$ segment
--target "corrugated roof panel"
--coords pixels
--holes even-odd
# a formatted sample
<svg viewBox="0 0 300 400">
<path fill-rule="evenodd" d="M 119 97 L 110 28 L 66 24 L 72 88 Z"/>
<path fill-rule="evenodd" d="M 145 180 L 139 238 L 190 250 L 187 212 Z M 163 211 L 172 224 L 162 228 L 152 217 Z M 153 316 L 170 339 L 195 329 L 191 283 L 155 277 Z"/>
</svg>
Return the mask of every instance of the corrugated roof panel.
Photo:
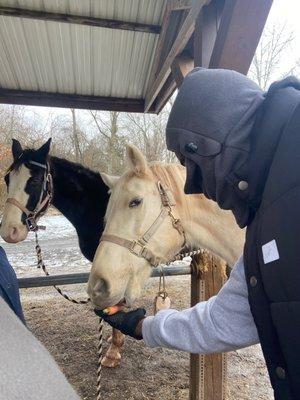
<svg viewBox="0 0 300 400">
<path fill-rule="evenodd" d="M 69 13 L 77 15 L 90 16 L 101 18 L 105 18 L 121 20 L 132 22 L 136 22 L 154 24 L 160 24 L 162 21 L 163 13 L 167 0 L 1 0 L 1 6 L 17 7 L 42 11 L 65 13 Z"/>
<path fill-rule="evenodd" d="M 158 35 L 131 31 L 118 30 L 87 26 L 5 16 L 0 18 L 0 86 L 6 88 L 35 91 L 42 91 L 113 97 L 136 98 L 143 98 L 158 38 Z M 58 12 L 69 13 L 137 22 L 156 24 L 161 23 L 166 0 L 44 0 L 2 0 L 0 5 Z"/>
</svg>

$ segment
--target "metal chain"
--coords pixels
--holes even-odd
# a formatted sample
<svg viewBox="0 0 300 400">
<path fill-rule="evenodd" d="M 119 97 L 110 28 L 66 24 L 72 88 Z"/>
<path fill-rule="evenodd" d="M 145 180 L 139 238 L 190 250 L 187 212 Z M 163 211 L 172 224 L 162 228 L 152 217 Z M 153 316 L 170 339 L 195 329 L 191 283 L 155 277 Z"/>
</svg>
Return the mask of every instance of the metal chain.
<svg viewBox="0 0 300 400">
<path fill-rule="evenodd" d="M 202 250 L 200 249 L 198 250 L 196 250 L 188 252 L 180 253 L 177 255 L 170 261 L 167 263 L 170 264 L 172 262 L 182 260 L 187 257 L 191 257 L 202 253 Z"/>
</svg>

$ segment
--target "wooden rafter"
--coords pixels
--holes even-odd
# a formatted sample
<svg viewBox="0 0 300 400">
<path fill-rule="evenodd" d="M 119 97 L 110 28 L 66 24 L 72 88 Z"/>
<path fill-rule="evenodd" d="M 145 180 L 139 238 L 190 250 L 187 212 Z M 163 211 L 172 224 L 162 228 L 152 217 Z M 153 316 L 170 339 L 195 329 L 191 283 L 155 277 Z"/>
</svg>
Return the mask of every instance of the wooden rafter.
<svg viewBox="0 0 300 400">
<path fill-rule="evenodd" d="M 171 66 L 171 69 L 173 77 L 176 83 L 177 87 L 180 87 L 182 83 L 184 78 L 194 67 L 194 59 L 184 54 L 179 54 L 181 55 L 176 56 Z"/>
<path fill-rule="evenodd" d="M 75 15 L 71 14 L 57 13 L 42 11 L 25 9 L 21 8 L 6 7 L 0 6 L 0 15 L 13 17 L 17 17 L 31 19 L 36 19 L 40 20 L 83 25 L 89 26 L 106 28 L 132 31 L 145 32 L 155 34 L 159 34 L 161 30 L 161 26 L 157 25 L 146 24 L 134 22 L 121 21 L 117 20 Z"/>
<path fill-rule="evenodd" d="M 171 72 L 171 66 L 176 56 L 183 51 L 194 31 L 196 18 L 197 18 L 206 0 L 194 0 L 187 16 L 164 62 L 160 71 L 153 81 L 153 75 L 146 92 L 145 107 L 145 111 L 148 111 L 168 78 Z"/>
<path fill-rule="evenodd" d="M 156 113 L 157 114 L 159 114 L 177 87 L 177 85 L 172 75 L 171 74 L 165 83 L 161 91 L 157 97 L 155 102 L 152 107 L 153 108 L 148 111 L 152 111 Z"/>
<path fill-rule="evenodd" d="M 215 43 L 220 23 L 220 21 L 224 4 L 224 0 L 212 0 L 209 4 L 203 7 L 196 21 L 194 36 L 194 54 L 195 66 L 202 66 L 200 67 L 208 68 Z"/>
<path fill-rule="evenodd" d="M 172 0 L 172 5 L 171 3 L 172 10 L 176 11 L 181 10 L 183 10 L 190 9 L 192 4 L 192 0 Z"/>
<path fill-rule="evenodd" d="M 0 89 L 0 103 L 9 104 L 32 105 L 38 106 L 70 108 L 87 109 L 99 110 L 133 112 L 143 112 L 144 108 L 144 100 L 140 99 L 122 98 L 106 97 L 82 95 L 41 92 L 19 90 L 5 89 Z"/>
<path fill-rule="evenodd" d="M 218 68 L 233 69 L 242 73 L 247 74 L 267 18 L 270 9 L 272 4 L 272 0 L 226 0 L 215 44 L 209 66 L 211 68 Z"/>
</svg>

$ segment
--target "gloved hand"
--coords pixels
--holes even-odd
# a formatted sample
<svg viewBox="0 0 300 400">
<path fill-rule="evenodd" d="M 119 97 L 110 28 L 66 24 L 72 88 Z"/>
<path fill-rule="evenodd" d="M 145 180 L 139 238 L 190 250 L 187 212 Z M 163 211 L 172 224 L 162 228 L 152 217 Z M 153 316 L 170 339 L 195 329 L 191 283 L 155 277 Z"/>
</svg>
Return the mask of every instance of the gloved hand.
<svg viewBox="0 0 300 400">
<path fill-rule="evenodd" d="M 96 314 L 113 327 L 119 330 L 126 335 L 128 335 L 136 339 L 142 340 L 141 321 L 145 318 L 146 310 L 142 308 L 137 309 L 129 312 L 120 311 L 112 315 L 108 315 L 101 310 L 94 310 Z"/>
</svg>

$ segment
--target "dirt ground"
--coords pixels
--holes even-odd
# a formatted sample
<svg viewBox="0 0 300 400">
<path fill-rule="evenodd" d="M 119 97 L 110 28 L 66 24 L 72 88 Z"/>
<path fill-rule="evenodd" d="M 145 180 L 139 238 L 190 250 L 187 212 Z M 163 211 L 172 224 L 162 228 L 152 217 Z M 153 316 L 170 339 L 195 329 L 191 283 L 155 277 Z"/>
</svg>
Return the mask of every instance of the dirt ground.
<svg viewBox="0 0 300 400">
<path fill-rule="evenodd" d="M 22 299 L 29 328 L 48 349 L 55 359 L 68 379 L 83 399 L 90 400 L 95 399 L 95 390 L 97 359 L 96 351 L 97 341 L 97 319 L 88 307 L 74 305 L 61 298 L 51 288 L 22 290 Z M 142 341 L 135 341 L 129 338 L 125 342 L 121 365 L 115 369 L 104 369 L 102 377 L 102 390 L 103 398 L 114 400 L 158 400 L 188 400 L 189 382 L 189 355 L 182 352 L 163 349 L 147 349 Z M 262 356 L 259 346 L 254 346 L 250 348 L 229 353 L 228 360 L 228 387 L 227 400 L 234 400 L 255 399 L 268 400 L 273 398 Z M 181 309 L 189 306 L 189 277 L 184 277 L 168 278 L 168 289 L 172 302 L 172 306 Z M 151 314 L 153 298 L 157 289 L 157 280 L 152 278 L 139 304 L 145 306 Z M 67 289 L 78 297 L 85 297 L 85 285 L 76 285 Z M 105 337 L 108 337 L 110 330 L 105 325 Z M 109 344 L 105 343 L 105 349 Z"/>
</svg>

